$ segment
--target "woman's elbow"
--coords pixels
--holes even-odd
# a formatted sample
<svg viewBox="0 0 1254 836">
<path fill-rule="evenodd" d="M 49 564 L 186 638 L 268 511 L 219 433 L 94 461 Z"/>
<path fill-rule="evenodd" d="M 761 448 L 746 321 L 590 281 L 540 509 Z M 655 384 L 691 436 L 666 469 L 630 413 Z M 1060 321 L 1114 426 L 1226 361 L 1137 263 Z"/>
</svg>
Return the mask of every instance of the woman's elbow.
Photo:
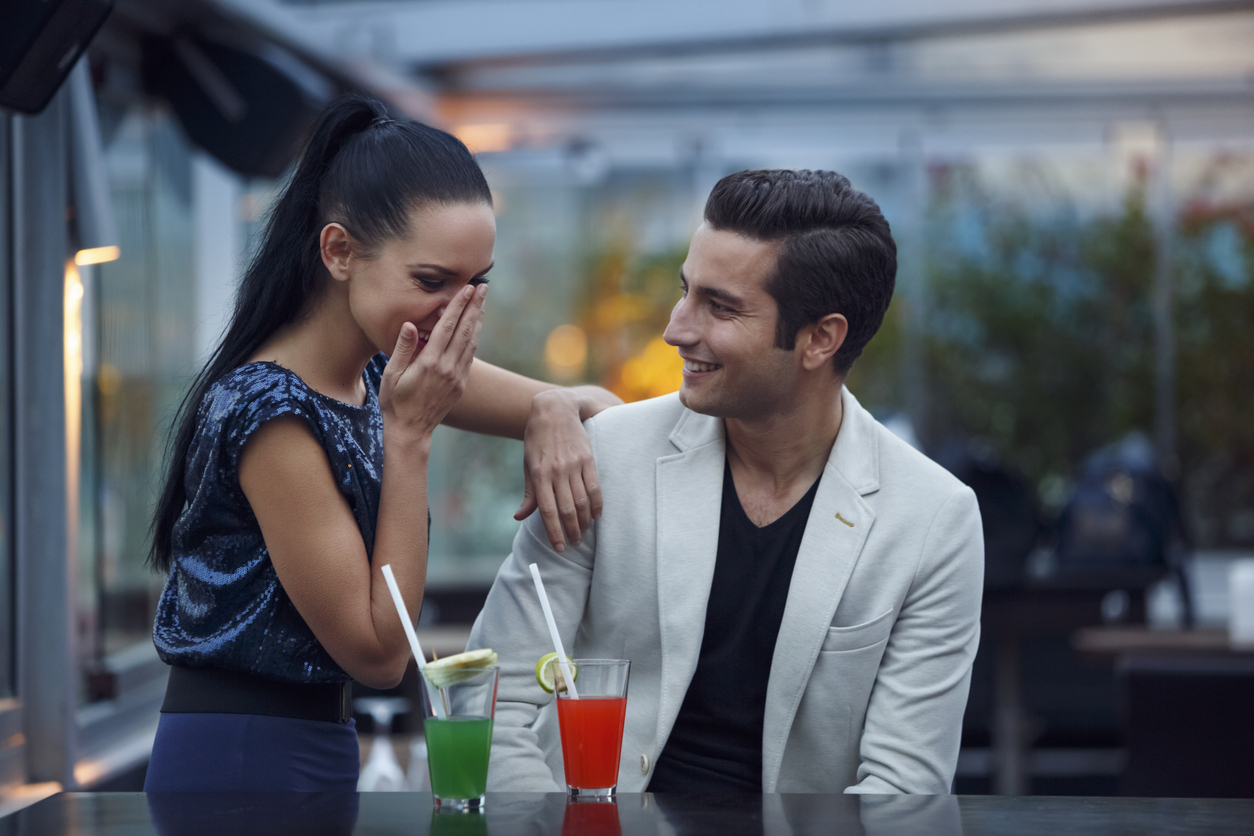
<svg viewBox="0 0 1254 836">
<path fill-rule="evenodd" d="M 397 687 L 401 682 L 409 664 L 409 655 L 407 651 L 404 655 L 383 656 L 375 658 L 359 656 L 345 664 L 341 662 L 341 667 L 356 681 L 363 685 L 376 690 L 387 690 Z"/>
<path fill-rule="evenodd" d="M 354 680 L 367 687 L 377 690 L 389 690 L 398 686 L 402 681 L 405 671 L 405 666 L 387 668 L 379 667 L 364 668 L 357 671 L 348 671 Z"/>
</svg>

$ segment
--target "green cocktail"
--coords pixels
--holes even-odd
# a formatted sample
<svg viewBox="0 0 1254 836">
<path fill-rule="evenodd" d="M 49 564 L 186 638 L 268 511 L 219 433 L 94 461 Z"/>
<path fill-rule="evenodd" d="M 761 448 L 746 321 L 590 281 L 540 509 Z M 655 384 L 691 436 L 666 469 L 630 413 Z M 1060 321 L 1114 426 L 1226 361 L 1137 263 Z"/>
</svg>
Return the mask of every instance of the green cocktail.
<svg viewBox="0 0 1254 836">
<path fill-rule="evenodd" d="M 471 812 L 482 810 L 487 781 L 499 667 L 470 667 L 457 661 L 465 661 L 469 654 L 461 654 L 441 660 L 442 666 L 435 671 L 425 670 L 423 676 L 424 729 L 431 786 L 437 809 Z M 436 668 L 435 662 L 425 668 Z"/>
<path fill-rule="evenodd" d="M 485 794 L 493 723 L 490 717 L 453 715 L 446 720 L 428 716 L 424 720 L 424 726 L 432 791 L 438 799 L 478 799 Z"/>
</svg>

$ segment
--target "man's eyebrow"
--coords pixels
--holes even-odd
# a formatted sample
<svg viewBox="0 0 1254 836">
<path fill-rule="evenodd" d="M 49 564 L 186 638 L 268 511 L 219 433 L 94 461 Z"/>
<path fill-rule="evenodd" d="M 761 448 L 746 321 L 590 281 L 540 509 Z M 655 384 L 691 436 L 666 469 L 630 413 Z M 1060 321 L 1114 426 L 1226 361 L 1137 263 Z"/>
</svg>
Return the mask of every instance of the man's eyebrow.
<svg viewBox="0 0 1254 836">
<path fill-rule="evenodd" d="M 714 288 L 697 287 L 696 292 L 704 297 L 716 299 L 732 307 L 743 307 L 744 303 L 743 299 L 726 291 Z M 689 287 L 689 282 L 681 267 L 679 274 L 681 281 L 685 287 Z"/>
<path fill-rule="evenodd" d="M 744 301 L 740 297 L 722 290 L 714 288 L 698 288 L 697 292 L 710 298 L 716 299 L 732 307 L 743 307 Z"/>
</svg>

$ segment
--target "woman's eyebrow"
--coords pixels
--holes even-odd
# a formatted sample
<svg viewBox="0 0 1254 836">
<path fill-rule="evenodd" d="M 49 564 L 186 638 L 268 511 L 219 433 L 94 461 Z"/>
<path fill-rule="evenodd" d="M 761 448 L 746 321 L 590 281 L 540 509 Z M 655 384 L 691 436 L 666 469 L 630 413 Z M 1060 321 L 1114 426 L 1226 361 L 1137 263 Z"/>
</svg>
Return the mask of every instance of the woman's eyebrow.
<svg viewBox="0 0 1254 836">
<path fill-rule="evenodd" d="M 454 278 L 458 275 L 457 271 L 451 269 L 437 264 L 420 263 L 416 264 L 407 265 L 407 269 L 411 271 L 427 271 Z M 482 277 L 490 271 L 495 265 L 494 261 L 488 267 L 476 274 L 476 278 Z"/>
<path fill-rule="evenodd" d="M 456 271 L 441 265 L 423 263 L 407 265 L 407 269 L 412 270 L 425 270 L 449 276 L 457 276 Z"/>
</svg>

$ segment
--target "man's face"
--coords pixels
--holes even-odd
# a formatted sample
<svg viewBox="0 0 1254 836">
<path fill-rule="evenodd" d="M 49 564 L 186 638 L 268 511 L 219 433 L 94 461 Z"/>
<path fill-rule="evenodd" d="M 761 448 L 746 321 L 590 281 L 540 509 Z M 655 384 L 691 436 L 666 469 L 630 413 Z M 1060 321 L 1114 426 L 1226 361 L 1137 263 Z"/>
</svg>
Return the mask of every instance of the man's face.
<svg viewBox="0 0 1254 836">
<path fill-rule="evenodd" d="M 703 225 L 695 232 L 687 258 L 680 272 L 685 294 L 674 308 L 663 336 L 667 343 L 677 347 L 685 363 L 680 399 L 692 411 L 724 418 L 756 420 L 787 409 L 796 392 L 800 368 L 794 352 L 775 347 L 777 304 L 765 289 L 766 280 L 775 270 L 780 242 L 761 241 Z"/>
</svg>

